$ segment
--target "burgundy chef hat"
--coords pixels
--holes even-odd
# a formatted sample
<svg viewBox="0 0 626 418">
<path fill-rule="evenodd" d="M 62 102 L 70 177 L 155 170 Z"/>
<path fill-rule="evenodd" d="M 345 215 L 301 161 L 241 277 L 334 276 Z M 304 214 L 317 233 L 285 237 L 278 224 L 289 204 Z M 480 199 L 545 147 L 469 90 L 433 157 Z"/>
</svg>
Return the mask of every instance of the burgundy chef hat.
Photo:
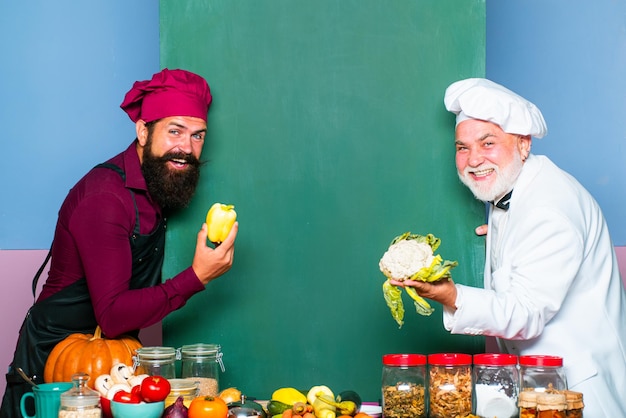
<svg viewBox="0 0 626 418">
<path fill-rule="evenodd" d="M 127 113 L 132 121 L 136 122 L 141 119 L 148 122 L 171 116 L 188 116 L 200 118 L 206 121 L 209 106 L 212 99 L 209 86 L 204 78 L 189 71 L 178 69 L 170 70 L 166 68 L 152 76 L 152 80 L 137 81 L 127 93 L 120 107 Z"/>
</svg>

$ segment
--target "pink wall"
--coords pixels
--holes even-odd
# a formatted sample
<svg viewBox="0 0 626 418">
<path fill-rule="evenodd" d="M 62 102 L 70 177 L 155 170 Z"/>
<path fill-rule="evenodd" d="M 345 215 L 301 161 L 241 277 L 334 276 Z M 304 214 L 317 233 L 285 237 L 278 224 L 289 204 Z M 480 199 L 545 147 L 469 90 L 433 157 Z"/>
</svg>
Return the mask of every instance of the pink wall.
<svg viewBox="0 0 626 418">
<path fill-rule="evenodd" d="M 33 277 L 47 254 L 47 250 L 0 250 L 0 262 L 1 286 L 4 291 L 0 292 L 0 346 L 0 397 L 4 392 L 6 385 L 4 376 L 12 358 L 20 327 L 24 317 L 33 302 L 31 286 Z M 145 346 L 160 346 L 162 339 L 160 323 L 140 332 L 140 338 Z M 47 275 L 47 267 L 38 283 L 37 295 Z"/>
<path fill-rule="evenodd" d="M 7 290 L 0 292 L 0 328 L 1 332 L 0 345 L 0 394 L 4 393 L 6 385 L 4 375 L 11 360 L 21 324 L 24 317 L 33 300 L 31 289 L 32 278 L 45 258 L 47 250 L 0 250 L 0 272 L 2 272 L 2 288 Z M 145 346 L 157 346 L 161 344 L 162 338 L 160 323 L 141 332 L 140 338 Z M 616 247 L 622 277 L 626 284 L 626 247 Z M 492 342 L 488 340 L 486 350 L 492 352 L 495 348 Z M 42 276 L 37 292 L 39 292 L 42 283 L 47 275 L 47 269 Z"/>
</svg>

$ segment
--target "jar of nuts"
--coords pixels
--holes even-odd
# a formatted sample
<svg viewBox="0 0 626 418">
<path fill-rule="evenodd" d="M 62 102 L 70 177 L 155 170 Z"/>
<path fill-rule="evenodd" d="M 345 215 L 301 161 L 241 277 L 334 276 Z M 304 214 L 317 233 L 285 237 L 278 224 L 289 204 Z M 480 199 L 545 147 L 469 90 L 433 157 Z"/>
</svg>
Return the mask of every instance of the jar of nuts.
<svg viewBox="0 0 626 418">
<path fill-rule="evenodd" d="M 428 355 L 429 375 L 429 418 L 464 417 L 472 413 L 472 358 L 471 354 L 446 353 Z"/>
<path fill-rule="evenodd" d="M 426 372 L 427 356 L 419 354 L 388 354 L 383 356 L 382 391 L 382 410 L 384 418 L 426 418 L 426 401 L 427 397 Z"/>
</svg>

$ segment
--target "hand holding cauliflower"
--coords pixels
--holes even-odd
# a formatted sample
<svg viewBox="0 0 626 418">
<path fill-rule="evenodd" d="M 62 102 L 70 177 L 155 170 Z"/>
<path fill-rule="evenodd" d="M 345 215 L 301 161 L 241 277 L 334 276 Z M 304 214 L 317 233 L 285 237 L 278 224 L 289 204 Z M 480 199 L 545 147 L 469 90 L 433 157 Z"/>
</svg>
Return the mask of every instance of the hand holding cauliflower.
<svg viewBox="0 0 626 418">
<path fill-rule="evenodd" d="M 411 280 L 418 280 L 426 282 L 434 282 L 438 280 L 451 277 L 450 270 L 459 264 L 455 261 L 443 260 L 440 255 L 435 255 L 434 251 L 440 246 L 440 240 L 431 234 L 424 236 L 406 232 L 393 240 L 381 259 L 379 263 L 380 270 L 387 278 L 383 285 L 383 293 L 392 315 L 401 328 L 403 324 L 404 310 L 401 294 L 402 288 L 390 283 L 390 279 L 398 281 Z M 426 300 L 418 295 L 417 291 L 410 287 L 404 287 L 406 291 L 413 300 L 417 313 L 424 315 L 430 315 L 434 310 Z"/>
</svg>

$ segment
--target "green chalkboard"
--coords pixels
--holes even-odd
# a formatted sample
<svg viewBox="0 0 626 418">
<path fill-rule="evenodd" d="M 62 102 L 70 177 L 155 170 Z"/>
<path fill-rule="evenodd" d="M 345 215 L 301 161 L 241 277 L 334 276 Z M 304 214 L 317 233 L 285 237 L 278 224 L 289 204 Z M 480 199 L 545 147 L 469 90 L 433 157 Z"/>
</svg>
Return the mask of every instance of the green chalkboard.
<svg viewBox="0 0 626 418">
<path fill-rule="evenodd" d="M 459 183 L 454 166 L 454 117 L 443 109 L 443 93 L 447 85 L 460 78 L 484 75 L 485 49 L 485 0 L 211 0 L 188 2 L 161 0 L 161 67 L 184 68 L 205 76 L 215 97 L 209 115 L 201 185 L 190 207 L 169 221 L 164 277 L 170 277 L 191 263 L 197 233 L 212 202 L 233 203 L 239 215 L 240 227 L 233 269 L 163 321 L 163 345 L 177 347 L 195 342 L 221 343 L 226 370 L 221 377 L 221 387 L 236 386 L 250 396 L 266 400 L 276 388 L 288 386 L 304 389 L 323 383 L 336 392 L 353 388 L 366 400 L 377 401 L 380 397 L 381 356 L 386 353 L 483 352 L 484 338 L 452 335 L 443 329 L 440 305 L 430 318 L 416 315 L 407 297 L 406 324 L 399 330 L 383 300 L 378 262 L 393 237 L 408 230 L 419 234 L 432 233 L 443 239 L 439 252 L 444 258 L 460 261 L 453 275 L 457 282 L 481 286 L 485 242 L 472 231 L 484 218 L 484 207 Z"/>
</svg>

